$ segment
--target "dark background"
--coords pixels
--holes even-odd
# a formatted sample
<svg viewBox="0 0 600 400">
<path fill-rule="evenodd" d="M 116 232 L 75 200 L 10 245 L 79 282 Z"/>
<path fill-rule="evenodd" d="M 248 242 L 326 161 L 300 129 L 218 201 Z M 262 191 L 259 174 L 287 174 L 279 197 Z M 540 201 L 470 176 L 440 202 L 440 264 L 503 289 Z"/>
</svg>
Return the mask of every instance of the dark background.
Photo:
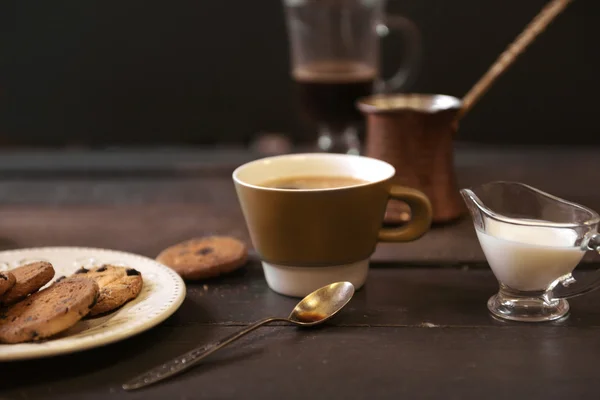
<svg viewBox="0 0 600 400">
<path fill-rule="evenodd" d="M 105 0 L 57 1 L 2 0 L 0 6 L 0 139 L 3 144 L 55 145 L 78 144 L 101 146 L 109 145 L 201 144 L 246 142 L 260 132 L 285 132 L 297 139 L 314 139 L 314 133 L 300 122 L 295 111 L 288 71 L 287 39 L 280 0 L 175 1 Z M 596 73 L 600 65 L 597 53 L 599 1 L 576 0 L 534 43 L 462 122 L 459 141 L 501 144 L 563 144 L 580 145 L 600 143 L 597 124 L 599 80 Z M 390 0 L 387 10 L 404 14 L 415 22 L 423 34 L 423 58 L 417 79 L 407 91 L 463 95 L 546 2 L 539 0 Z M 396 37 L 384 41 L 384 71 L 389 74 L 402 57 L 402 41 Z"/>
</svg>

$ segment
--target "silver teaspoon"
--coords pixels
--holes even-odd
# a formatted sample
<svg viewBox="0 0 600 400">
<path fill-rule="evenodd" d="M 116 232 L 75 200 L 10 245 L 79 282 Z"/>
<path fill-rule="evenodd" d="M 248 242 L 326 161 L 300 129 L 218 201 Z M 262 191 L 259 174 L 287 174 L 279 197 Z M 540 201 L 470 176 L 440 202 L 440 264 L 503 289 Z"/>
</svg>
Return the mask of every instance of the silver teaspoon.
<svg viewBox="0 0 600 400">
<path fill-rule="evenodd" d="M 202 346 L 190 351 L 152 369 L 134 378 L 122 385 L 124 390 L 133 390 L 145 387 L 178 374 L 191 368 L 209 355 L 265 324 L 277 321 L 289 322 L 297 326 L 308 327 L 318 325 L 328 320 L 340 311 L 351 299 L 355 291 L 354 286 L 349 282 L 338 282 L 323 287 L 309 294 L 295 306 L 288 318 L 274 317 L 263 319 L 219 341 Z"/>
</svg>

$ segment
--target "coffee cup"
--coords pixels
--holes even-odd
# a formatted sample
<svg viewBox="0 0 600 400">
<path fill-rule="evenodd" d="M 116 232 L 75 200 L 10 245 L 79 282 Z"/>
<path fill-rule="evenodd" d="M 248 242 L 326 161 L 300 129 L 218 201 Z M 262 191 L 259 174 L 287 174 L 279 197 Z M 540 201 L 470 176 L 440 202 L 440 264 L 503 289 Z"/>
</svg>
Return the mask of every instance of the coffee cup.
<svg viewBox="0 0 600 400">
<path fill-rule="evenodd" d="M 261 259 L 266 281 L 271 289 L 283 295 L 302 297 L 320 287 L 336 281 L 349 281 L 358 289 L 365 284 L 369 268 L 369 260 L 379 242 L 406 242 L 416 240 L 428 231 L 431 224 L 432 212 L 430 201 L 424 193 L 412 188 L 391 184 L 396 171 L 393 166 L 381 160 L 357 155 L 322 153 L 308 153 L 268 157 L 249 162 L 237 168 L 233 173 L 233 179 L 238 198 L 253 245 Z M 401 200 L 410 206 L 412 215 L 410 222 L 398 227 L 382 227 L 387 203 L 391 199 Z"/>
</svg>

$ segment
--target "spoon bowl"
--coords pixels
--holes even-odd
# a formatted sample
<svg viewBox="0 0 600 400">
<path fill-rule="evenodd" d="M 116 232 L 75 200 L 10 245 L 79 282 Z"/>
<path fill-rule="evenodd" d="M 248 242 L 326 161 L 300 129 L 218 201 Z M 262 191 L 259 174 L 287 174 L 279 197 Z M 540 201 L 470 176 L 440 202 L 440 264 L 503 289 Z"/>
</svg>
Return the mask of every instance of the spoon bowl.
<svg viewBox="0 0 600 400">
<path fill-rule="evenodd" d="M 313 326 L 324 322 L 330 319 L 335 315 L 350 301 L 354 294 L 355 289 L 351 282 L 336 282 L 316 290 L 308 295 L 297 304 L 287 319 L 293 323 L 300 326 Z"/>
</svg>

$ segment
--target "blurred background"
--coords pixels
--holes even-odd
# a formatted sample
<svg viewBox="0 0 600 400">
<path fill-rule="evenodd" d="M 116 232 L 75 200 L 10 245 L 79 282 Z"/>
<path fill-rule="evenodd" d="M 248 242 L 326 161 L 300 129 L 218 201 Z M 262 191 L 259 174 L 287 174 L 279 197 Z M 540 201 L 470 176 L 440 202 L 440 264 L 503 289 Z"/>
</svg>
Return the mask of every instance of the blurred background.
<svg viewBox="0 0 600 400">
<path fill-rule="evenodd" d="M 138 146 L 249 145 L 260 133 L 284 133 L 298 143 L 315 140 L 315 131 L 301 121 L 295 107 L 289 70 L 288 45 L 282 4 L 279 0 L 177 1 L 52 1 L 6 0 L 0 1 L 0 146 L 80 146 L 94 148 Z M 466 143 L 533 145 L 587 145 L 600 143 L 597 120 L 600 58 L 597 53 L 599 1 L 579 0 L 570 5 L 499 80 L 463 122 L 457 140 Z M 405 91 L 463 96 L 505 48 L 544 5 L 545 0 L 453 0 L 389 0 L 387 11 L 402 14 L 416 23 L 423 35 L 423 55 L 417 78 Z M 401 60 L 402 40 L 392 35 L 383 41 L 383 72 L 389 75 Z"/>
</svg>

